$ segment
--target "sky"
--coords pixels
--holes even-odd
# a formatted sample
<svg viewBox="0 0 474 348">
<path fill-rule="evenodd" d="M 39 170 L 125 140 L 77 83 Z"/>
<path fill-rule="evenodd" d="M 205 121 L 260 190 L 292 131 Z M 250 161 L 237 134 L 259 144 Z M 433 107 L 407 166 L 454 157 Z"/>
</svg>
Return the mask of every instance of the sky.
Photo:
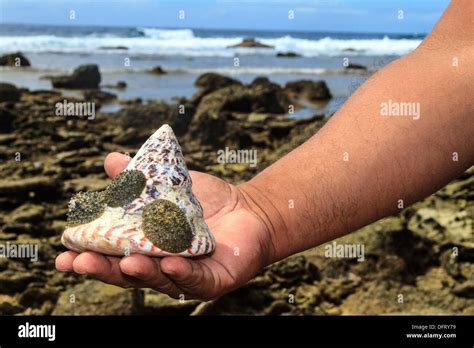
<svg viewBox="0 0 474 348">
<path fill-rule="evenodd" d="M 429 32 L 449 3 L 449 0 L 0 0 L 0 23 L 11 23 L 69 25 L 138 26 L 176 28 L 196 28 L 305 31 L 361 32 L 398 33 L 421 34 Z M 75 11 L 75 20 L 69 19 L 71 11 Z M 179 19 L 179 15 L 184 13 L 184 19 Z M 295 18 L 288 18 L 293 13 Z"/>
</svg>

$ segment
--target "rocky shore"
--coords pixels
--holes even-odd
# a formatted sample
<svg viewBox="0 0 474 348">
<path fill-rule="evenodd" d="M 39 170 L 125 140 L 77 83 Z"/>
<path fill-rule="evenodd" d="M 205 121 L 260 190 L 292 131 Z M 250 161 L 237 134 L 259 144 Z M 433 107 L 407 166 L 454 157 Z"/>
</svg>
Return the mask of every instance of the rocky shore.
<svg viewBox="0 0 474 348">
<path fill-rule="evenodd" d="M 296 314 L 324 315 L 349 314 L 474 314 L 474 244 L 472 240 L 474 207 L 474 167 L 432 196 L 403 210 L 398 216 L 389 217 L 336 241 L 341 244 L 364 244 L 365 260 L 325 257 L 325 245 L 289 258 L 266 268 L 245 286 L 213 302 L 179 301 L 150 290 L 122 289 L 78 276 L 54 271 L 54 257 L 65 248 L 60 244 L 60 236 L 65 226 L 67 203 L 72 194 L 86 190 L 101 190 L 110 182 L 103 171 L 103 158 L 112 151 L 134 154 L 145 139 L 163 123 L 170 123 L 178 136 L 189 168 L 210 173 L 235 183 L 247 180 L 314 134 L 326 122 L 323 114 L 306 119 L 288 118 L 288 111 L 299 107 L 299 101 L 327 100 L 331 95 L 324 82 L 300 81 L 281 86 L 261 77 L 246 85 L 227 77 L 207 72 L 196 81 L 198 92 L 190 99 L 179 98 L 172 104 L 156 101 L 144 103 L 140 100 L 120 101 L 124 108 L 115 113 L 100 112 L 100 106 L 114 98 L 97 89 L 85 90 L 82 98 L 67 97 L 68 102 L 94 102 L 96 115 L 93 119 L 59 116 L 55 112 L 57 103 L 63 103 L 65 97 L 58 91 L 31 91 L 0 83 L 0 245 L 37 245 L 38 261 L 0 257 L 0 315 L 120 314 L 170 315 L 248 314 L 269 315 Z M 259 164 L 254 168 L 245 163 L 218 163 L 217 151 L 227 147 L 233 149 L 256 149 Z M 70 88 L 74 75 L 56 80 L 56 85 Z M 97 88 L 101 77 L 96 75 L 94 86 L 87 85 L 83 88 Z M 95 68 L 89 67 L 88 72 L 95 74 Z"/>
</svg>

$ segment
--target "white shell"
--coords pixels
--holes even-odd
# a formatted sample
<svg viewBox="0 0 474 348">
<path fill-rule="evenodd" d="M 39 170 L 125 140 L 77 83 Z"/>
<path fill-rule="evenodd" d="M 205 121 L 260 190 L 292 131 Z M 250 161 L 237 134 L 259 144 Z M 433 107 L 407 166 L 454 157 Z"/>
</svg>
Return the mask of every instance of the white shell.
<svg viewBox="0 0 474 348">
<path fill-rule="evenodd" d="M 188 172 L 180 146 L 170 126 L 164 124 L 146 141 L 128 165 L 125 170 L 137 169 L 143 172 L 146 178 L 146 185 L 140 196 L 129 204 L 123 207 L 112 208 L 107 206 L 103 214 L 97 219 L 89 223 L 67 228 L 62 235 L 62 242 L 67 248 L 79 252 L 88 250 L 110 255 L 127 255 L 133 253 L 138 253 L 153 256 L 179 255 L 187 257 L 202 255 L 212 252 L 215 247 L 214 237 L 204 221 L 202 208 L 199 202 L 192 192 L 192 182 Z M 157 198 L 168 200 L 178 205 L 186 214 L 194 235 L 190 247 L 181 253 L 175 254 L 163 251 L 148 240 L 142 230 L 142 215 L 143 207 Z"/>
</svg>

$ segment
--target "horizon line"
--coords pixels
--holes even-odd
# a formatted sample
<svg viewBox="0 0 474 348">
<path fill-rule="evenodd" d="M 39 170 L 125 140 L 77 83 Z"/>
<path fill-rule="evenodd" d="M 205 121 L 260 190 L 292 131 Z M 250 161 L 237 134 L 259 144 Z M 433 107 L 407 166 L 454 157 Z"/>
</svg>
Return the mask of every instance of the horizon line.
<svg viewBox="0 0 474 348">
<path fill-rule="evenodd" d="M 0 25 L 12 25 L 35 26 L 71 27 L 86 27 L 109 28 L 140 28 L 138 27 L 154 29 L 177 30 L 183 29 L 196 30 L 210 30 L 233 31 L 281 32 L 284 33 L 322 33 L 345 34 L 364 34 L 397 35 L 404 35 L 425 36 L 429 33 L 409 32 L 397 32 L 359 31 L 340 31 L 318 30 L 302 30 L 280 29 L 263 29 L 229 28 L 215 28 L 209 27 L 205 28 L 201 27 L 169 27 L 165 26 L 161 27 L 142 25 L 128 25 L 124 26 L 116 25 L 107 25 L 85 24 L 60 24 L 38 23 L 26 23 L 4 22 L 0 21 Z"/>
</svg>

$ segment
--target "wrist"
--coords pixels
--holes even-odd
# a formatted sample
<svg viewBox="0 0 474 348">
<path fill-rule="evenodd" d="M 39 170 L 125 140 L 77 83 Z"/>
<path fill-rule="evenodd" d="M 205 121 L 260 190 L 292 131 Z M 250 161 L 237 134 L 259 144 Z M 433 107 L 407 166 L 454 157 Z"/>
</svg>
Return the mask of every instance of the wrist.
<svg viewBox="0 0 474 348">
<path fill-rule="evenodd" d="M 261 188 L 250 180 L 237 186 L 246 207 L 258 219 L 262 226 L 262 257 L 263 267 L 271 264 L 285 257 L 279 247 L 282 236 L 286 235 L 287 229 L 286 223 L 284 217 L 275 204 L 275 200 Z"/>
</svg>

